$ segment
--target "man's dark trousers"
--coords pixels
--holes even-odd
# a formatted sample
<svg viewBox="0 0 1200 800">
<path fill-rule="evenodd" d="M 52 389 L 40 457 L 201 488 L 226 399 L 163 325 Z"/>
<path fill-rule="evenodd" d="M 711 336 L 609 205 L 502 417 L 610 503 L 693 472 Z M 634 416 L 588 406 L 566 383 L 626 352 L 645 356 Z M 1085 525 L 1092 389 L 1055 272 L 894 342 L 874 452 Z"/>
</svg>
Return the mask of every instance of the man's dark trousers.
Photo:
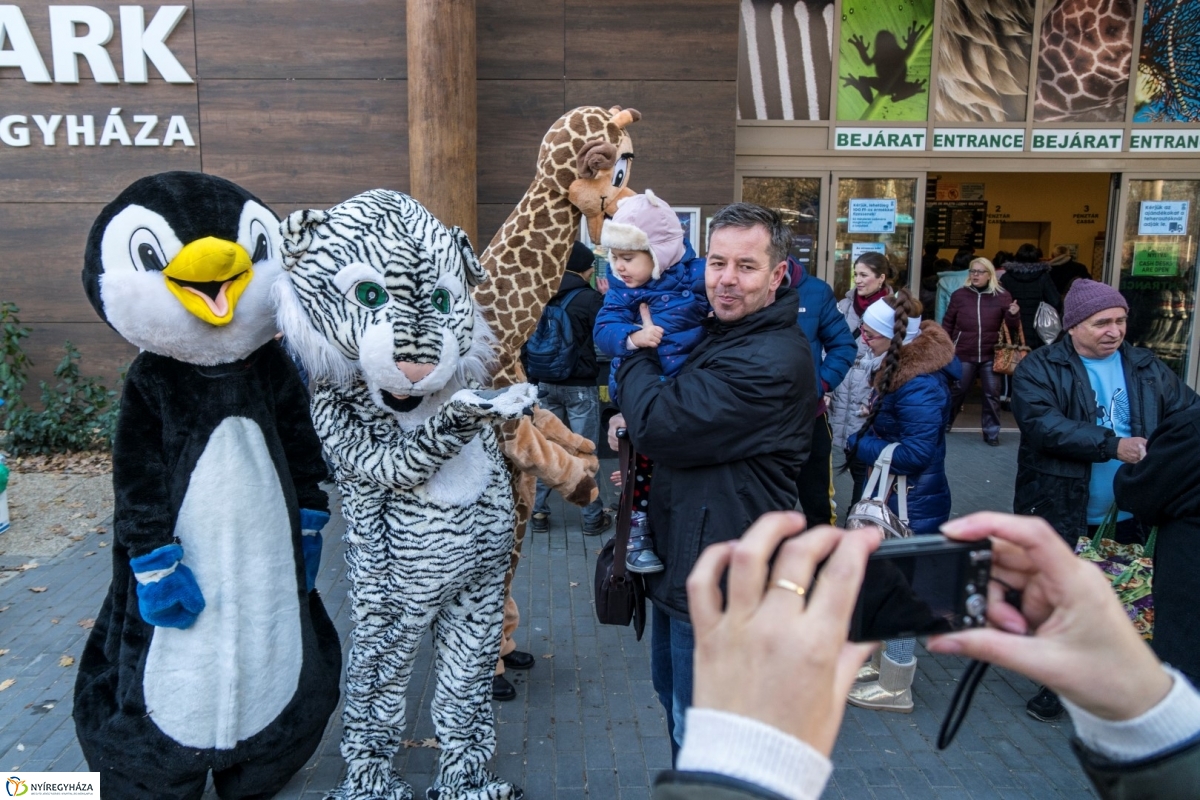
<svg viewBox="0 0 1200 800">
<path fill-rule="evenodd" d="M 832 435 L 827 416 L 823 414 L 814 421 L 810 454 L 801 471 L 798 482 L 799 496 L 799 504 L 806 517 L 807 528 L 811 529 L 818 525 L 830 525 L 836 523 L 833 501 L 832 466 Z"/>
</svg>

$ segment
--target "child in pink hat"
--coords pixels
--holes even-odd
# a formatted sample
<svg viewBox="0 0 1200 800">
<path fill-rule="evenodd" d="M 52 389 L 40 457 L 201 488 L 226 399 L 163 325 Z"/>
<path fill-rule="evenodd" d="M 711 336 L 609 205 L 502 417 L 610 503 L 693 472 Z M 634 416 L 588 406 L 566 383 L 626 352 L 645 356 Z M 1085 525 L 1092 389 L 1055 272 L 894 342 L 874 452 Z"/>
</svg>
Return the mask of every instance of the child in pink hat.
<svg viewBox="0 0 1200 800">
<path fill-rule="evenodd" d="M 609 381 L 610 398 L 620 405 L 615 378 L 623 356 L 641 347 L 656 347 L 665 377 L 676 376 L 691 351 L 704 337 L 702 322 L 711 312 L 704 286 L 705 259 L 698 258 L 685 237 L 677 216 L 670 206 L 649 190 L 622 200 L 612 218 L 604 223 L 600 243 L 610 249 L 610 287 L 596 322 L 593 338 L 600 350 L 613 358 Z M 626 565 L 630 572 L 646 573 L 662 571 L 663 565 L 655 554 L 647 531 L 644 541 L 631 540 Z M 635 512 L 644 512 L 649 485 L 649 463 L 639 457 L 639 473 L 643 478 L 635 495 Z"/>
</svg>

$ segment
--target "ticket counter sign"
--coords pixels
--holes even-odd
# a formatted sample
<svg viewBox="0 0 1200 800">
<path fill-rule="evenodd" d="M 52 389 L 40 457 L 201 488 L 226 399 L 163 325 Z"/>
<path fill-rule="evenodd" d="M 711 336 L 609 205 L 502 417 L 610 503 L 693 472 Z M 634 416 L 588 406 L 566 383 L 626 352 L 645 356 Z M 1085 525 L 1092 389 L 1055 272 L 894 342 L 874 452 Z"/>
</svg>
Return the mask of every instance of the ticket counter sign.
<svg viewBox="0 0 1200 800">
<path fill-rule="evenodd" d="M 1189 201 L 1141 201 L 1139 212 L 1138 235 L 1185 235 L 1188 229 Z"/>
<path fill-rule="evenodd" d="M 1177 277 L 1180 253 L 1180 245 L 1176 242 L 1135 242 L 1132 272 L 1133 276 L 1162 277 Z"/>
<path fill-rule="evenodd" d="M 896 228 L 896 198 L 851 198 L 849 202 L 848 227 L 848 233 L 894 233 Z"/>
</svg>

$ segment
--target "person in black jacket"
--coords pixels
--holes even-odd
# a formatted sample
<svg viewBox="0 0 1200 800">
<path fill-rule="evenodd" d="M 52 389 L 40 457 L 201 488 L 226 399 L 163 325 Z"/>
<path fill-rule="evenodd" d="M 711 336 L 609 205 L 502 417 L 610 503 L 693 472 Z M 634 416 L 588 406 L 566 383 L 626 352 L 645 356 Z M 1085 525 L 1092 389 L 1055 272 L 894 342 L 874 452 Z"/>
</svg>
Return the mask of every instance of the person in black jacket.
<svg viewBox="0 0 1200 800">
<path fill-rule="evenodd" d="M 1036 351 L 1044 345 L 1035 328 L 1035 317 L 1041 302 L 1045 302 L 1057 310 L 1061 307 L 1061 297 L 1051 277 L 1049 264 L 1041 261 L 1041 250 L 1029 243 L 1019 246 L 1014 259 L 1003 265 L 1005 272 L 1000 278 L 1000 285 L 1010 293 L 1020 308 L 1021 324 L 1026 344 Z"/>
<path fill-rule="evenodd" d="M 764 512 L 794 508 L 798 500 L 798 476 L 809 452 L 818 395 L 811 348 L 796 321 L 800 302 L 794 289 L 781 290 L 790 234 L 776 211 L 741 202 L 727 207 L 713 217 L 705 277 L 706 292 L 715 314 L 705 321 L 706 334 L 675 378 L 665 378 L 654 348 L 641 348 L 627 358 L 617 376 L 626 428 L 636 450 L 656 462 L 649 500 L 649 521 L 665 571 L 647 577 L 648 594 L 653 603 L 652 678 L 666 713 L 674 753 L 682 741 L 685 709 L 690 705 L 693 645 L 685 582 L 701 549 L 711 544 L 737 538 Z"/>
<path fill-rule="evenodd" d="M 1145 458 L 1136 464 L 1121 466 L 1114 480 L 1114 491 L 1119 507 L 1132 513 L 1146 525 L 1158 525 L 1153 557 L 1154 636 L 1151 645 L 1158 656 L 1181 671 L 1195 684 L 1200 685 L 1200 614 L 1196 613 L 1197 591 L 1200 587 L 1200 484 L 1200 405 L 1165 419 L 1149 438 Z"/>
<path fill-rule="evenodd" d="M 569 378 L 553 382 L 541 380 L 534 374 L 528 374 L 528 380 L 538 382 L 538 406 L 556 415 L 574 432 L 595 442 L 599 429 L 598 361 L 593 341 L 593 328 L 604 298 L 589 283 L 594 271 L 594 255 L 587 246 L 577 242 L 573 245 L 559 289 L 547 304 L 561 304 L 566 301 L 565 311 L 570 320 L 575 359 Z M 585 535 L 599 535 L 611 526 L 612 517 L 604 511 L 602 500 L 598 498 L 582 509 L 582 530 Z M 529 529 L 534 533 L 548 533 L 550 521 L 549 497 L 551 489 L 538 479 L 534 506 Z"/>
<path fill-rule="evenodd" d="M 1136 463 L 1145 455 L 1145 438 L 1164 420 L 1195 405 L 1197 395 L 1149 350 L 1133 347 L 1124 341 L 1128 306 L 1121 293 L 1107 285 L 1082 278 L 1074 283 L 1064 303 L 1063 325 L 1068 333 L 1057 342 L 1031 354 L 1021 362 L 1014 377 L 1013 413 L 1021 432 L 1013 506 L 1014 513 L 1044 517 L 1073 549 L 1081 536 L 1094 534 L 1114 502 L 1113 478 L 1122 463 Z M 1049 690 L 1043 690 L 1026 707 L 1031 716 L 1046 722 L 1060 715 L 1062 708 Z M 1142 540 L 1141 525 L 1130 513 L 1120 513 L 1115 538 L 1126 543 Z"/>
</svg>

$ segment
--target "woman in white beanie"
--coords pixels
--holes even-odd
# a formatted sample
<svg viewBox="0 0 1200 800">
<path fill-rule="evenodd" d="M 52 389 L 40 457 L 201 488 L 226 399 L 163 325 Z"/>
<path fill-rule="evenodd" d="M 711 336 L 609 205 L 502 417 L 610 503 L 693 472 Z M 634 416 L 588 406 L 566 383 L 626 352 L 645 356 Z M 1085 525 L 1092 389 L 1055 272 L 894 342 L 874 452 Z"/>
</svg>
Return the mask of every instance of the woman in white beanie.
<svg viewBox="0 0 1200 800">
<path fill-rule="evenodd" d="M 908 523 L 915 534 L 935 533 L 949 517 L 951 505 L 950 489 L 945 472 L 945 428 L 950 417 L 951 385 L 962 376 L 952 340 L 938 323 L 920 320 L 922 304 L 905 288 L 872 304 L 863 315 L 862 338 L 877 359 L 869 414 L 862 429 L 849 438 L 848 449 L 860 462 L 872 465 L 887 445 L 899 443 L 892 455 L 891 472 L 907 476 Z M 911 685 L 915 672 L 914 639 L 889 640 L 876 670 L 872 665 L 862 670 L 848 702 L 862 708 L 909 713 L 913 708 Z M 890 507 L 899 512 L 895 493 L 889 499 Z"/>
</svg>

